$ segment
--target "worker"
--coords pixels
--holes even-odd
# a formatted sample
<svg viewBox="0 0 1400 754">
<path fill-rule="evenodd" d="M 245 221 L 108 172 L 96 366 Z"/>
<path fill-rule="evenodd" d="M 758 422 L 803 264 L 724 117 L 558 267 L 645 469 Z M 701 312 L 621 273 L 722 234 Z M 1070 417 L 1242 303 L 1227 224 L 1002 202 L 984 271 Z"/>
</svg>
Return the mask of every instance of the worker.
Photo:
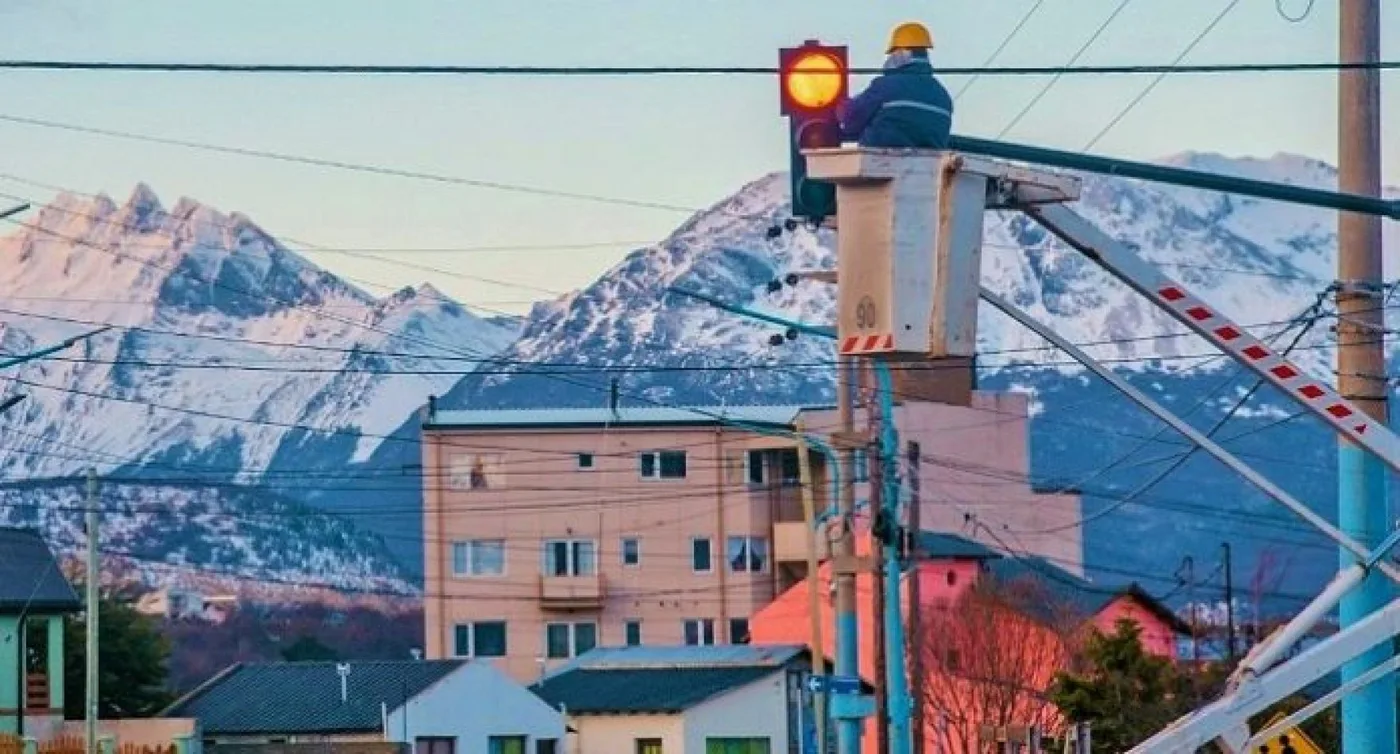
<svg viewBox="0 0 1400 754">
<path fill-rule="evenodd" d="M 928 53 L 933 46 L 932 36 L 926 27 L 919 23 L 909 22 L 898 25 L 891 34 L 883 73 L 874 79 L 865 91 L 843 104 L 840 114 L 842 137 L 868 147 L 947 149 L 954 103 L 946 88 L 934 76 Z"/>
</svg>

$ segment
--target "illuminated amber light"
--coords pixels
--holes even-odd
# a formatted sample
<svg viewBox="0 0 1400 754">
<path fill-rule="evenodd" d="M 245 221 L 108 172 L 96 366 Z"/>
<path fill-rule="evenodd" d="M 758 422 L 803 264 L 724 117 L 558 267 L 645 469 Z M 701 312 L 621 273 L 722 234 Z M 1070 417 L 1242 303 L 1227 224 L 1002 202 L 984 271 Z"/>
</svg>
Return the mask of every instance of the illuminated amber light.
<svg viewBox="0 0 1400 754">
<path fill-rule="evenodd" d="M 841 62 L 830 54 L 822 52 L 810 52 L 797 58 L 785 75 L 784 84 L 788 96 L 793 104 L 806 109 L 818 109 L 830 106 L 838 99 L 842 91 L 843 71 Z"/>
</svg>

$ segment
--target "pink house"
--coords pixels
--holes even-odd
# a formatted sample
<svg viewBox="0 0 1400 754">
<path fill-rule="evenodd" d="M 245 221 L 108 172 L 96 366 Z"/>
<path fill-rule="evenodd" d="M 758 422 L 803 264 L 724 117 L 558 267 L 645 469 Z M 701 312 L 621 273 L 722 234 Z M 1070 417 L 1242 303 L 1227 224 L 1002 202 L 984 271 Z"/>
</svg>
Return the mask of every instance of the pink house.
<svg viewBox="0 0 1400 754">
<path fill-rule="evenodd" d="M 922 558 L 916 573 L 905 575 L 905 611 L 908 615 L 907 584 L 912 574 L 920 580 L 922 637 L 910 637 L 910 647 L 919 649 L 925 670 L 924 684 L 913 692 L 924 708 L 926 751 L 975 754 L 979 725 L 1035 723 L 1054 731 L 1062 722 L 1042 693 L 1066 660 L 1066 645 L 1081 637 L 1089 625 L 1110 632 L 1121 617 L 1138 622 L 1146 650 L 1176 660 L 1176 636 L 1189 630 L 1172 612 L 1134 584 L 1118 587 L 1099 586 L 1037 557 L 1012 557 L 960 536 L 925 531 L 919 538 Z M 809 596 L 805 580 L 780 596 L 750 621 L 754 643 L 810 643 Z M 861 677 L 873 682 L 872 579 L 862 575 L 857 580 Z M 828 565 L 819 572 L 823 627 L 834 626 Z M 875 722 L 867 722 L 862 751 L 876 752 Z M 824 629 L 821 643 L 827 655 L 834 655 L 833 636 Z M 868 551 L 868 540 L 862 539 L 860 550 Z"/>
</svg>

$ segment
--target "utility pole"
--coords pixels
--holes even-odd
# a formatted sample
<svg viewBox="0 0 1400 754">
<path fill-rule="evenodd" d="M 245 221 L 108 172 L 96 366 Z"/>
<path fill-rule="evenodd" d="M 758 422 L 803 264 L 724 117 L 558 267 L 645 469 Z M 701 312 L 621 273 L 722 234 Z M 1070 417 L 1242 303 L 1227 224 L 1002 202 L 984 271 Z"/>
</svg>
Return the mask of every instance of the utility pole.
<svg viewBox="0 0 1400 754">
<path fill-rule="evenodd" d="M 86 754 L 98 754 L 97 727 L 98 720 L 99 590 L 101 576 L 98 549 L 98 483 L 95 469 L 89 468 L 87 472 L 86 529 L 87 551 L 85 636 L 86 640 L 86 675 L 85 694 Z"/>
<path fill-rule="evenodd" d="M 1229 542 L 1222 542 L 1222 550 L 1227 627 L 1226 634 L 1227 644 L 1226 653 L 1232 667 L 1237 657 L 1236 640 L 1236 629 L 1234 615 L 1233 573 L 1232 571 L 1231 546 Z"/>
<path fill-rule="evenodd" d="M 874 399 L 875 383 L 872 366 L 867 364 L 862 370 L 864 389 L 862 393 L 867 415 L 867 426 L 871 441 L 867 448 L 867 462 L 869 485 L 869 506 L 872 524 L 869 538 L 872 564 L 872 624 L 874 660 L 875 696 L 877 713 L 876 752 L 886 754 L 890 751 L 890 718 L 888 678 L 888 653 L 886 649 L 885 614 L 886 608 L 886 578 L 899 578 L 899 573 L 887 574 L 884 561 L 880 556 L 882 544 L 880 534 L 882 528 L 879 523 L 885 515 L 883 457 L 879 442 L 881 421 L 887 420 Z"/>
<path fill-rule="evenodd" d="M 926 735 L 924 716 L 924 677 L 923 656 L 925 637 L 921 618 L 922 608 L 919 561 L 921 553 L 921 522 L 920 469 L 921 447 L 918 442 L 911 441 L 907 445 L 907 476 L 910 494 L 905 554 L 911 565 L 908 587 L 909 615 L 909 647 L 906 654 L 909 663 L 912 694 L 911 722 L 912 754 L 924 754 Z"/>
<path fill-rule="evenodd" d="M 1341 211 L 1338 221 L 1338 392 L 1383 426 L 1388 420 L 1382 281 L 1381 221 L 1378 217 Z M 1374 69 L 1339 70 L 1338 93 L 1338 191 L 1379 198 L 1381 188 L 1380 73 Z M 1379 544 L 1390 526 L 1385 468 L 1379 459 L 1343 438 L 1338 450 L 1339 528 L 1370 548 Z M 1389 674 L 1341 699 L 1342 747 L 1344 754 L 1392 754 L 1396 751 L 1396 688 L 1393 674 Z M 1380 56 L 1380 0 L 1339 0 L 1339 63 L 1378 63 Z M 1373 574 L 1340 601 L 1340 618 L 1343 629 L 1389 603 L 1392 589 L 1386 580 Z M 1393 656 L 1389 642 L 1383 642 L 1341 668 L 1343 684 Z M 1344 549 L 1340 554 L 1341 568 L 1352 567 L 1358 559 Z"/>
<path fill-rule="evenodd" d="M 852 524 L 854 511 L 854 464 L 849 442 L 839 442 L 837 446 L 841 479 L 838 503 L 839 535 L 835 543 L 832 560 L 836 591 L 836 675 L 848 677 L 859 677 L 858 654 L 858 626 L 856 608 L 856 587 L 854 571 L 843 572 L 837 566 L 854 562 L 855 550 Z M 840 430 L 844 438 L 852 438 L 854 431 L 854 381 L 855 361 L 850 357 L 838 357 L 837 399 Z M 859 719 L 838 719 L 837 728 L 838 754 L 860 754 L 861 727 Z"/>
</svg>

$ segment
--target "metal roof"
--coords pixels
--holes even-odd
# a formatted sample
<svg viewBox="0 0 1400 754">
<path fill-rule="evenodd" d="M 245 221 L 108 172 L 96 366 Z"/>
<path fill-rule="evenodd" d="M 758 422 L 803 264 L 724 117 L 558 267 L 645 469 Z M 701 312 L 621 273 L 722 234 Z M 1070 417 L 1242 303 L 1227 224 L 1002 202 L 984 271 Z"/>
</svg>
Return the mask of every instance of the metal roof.
<svg viewBox="0 0 1400 754">
<path fill-rule="evenodd" d="M 350 661 L 344 702 L 341 698 L 341 679 L 336 662 L 295 662 L 238 664 L 230 667 L 166 709 L 162 717 L 197 718 L 205 732 L 211 734 L 288 734 L 373 732 L 382 729 L 382 703 L 393 711 L 468 662 L 464 660 L 406 661 Z"/>
<path fill-rule="evenodd" d="M 457 410 L 439 410 L 428 416 L 422 427 L 443 429 L 448 428 L 503 429 L 528 428 L 586 428 L 610 426 L 711 426 L 721 424 L 747 424 L 765 427 L 790 428 L 802 410 L 819 410 L 826 407 L 791 405 L 742 405 L 737 406 L 683 407 L 621 407 L 614 411 L 606 407 L 586 408 Z"/>
<path fill-rule="evenodd" d="M 924 530 L 918 534 L 917 542 L 923 557 L 935 559 L 947 558 L 989 560 L 1003 557 L 1000 553 L 980 543 L 958 535 L 949 533 Z"/>
<path fill-rule="evenodd" d="M 795 661 L 806 656 L 805 648 L 795 645 L 714 645 L 710 646 L 645 646 L 598 648 L 583 655 L 549 675 L 531 689 L 553 707 L 562 707 L 568 714 L 677 714 L 725 692 L 742 687 L 782 671 Z"/>
<path fill-rule="evenodd" d="M 63 573 L 53 553 L 41 535 L 35 530 L 14 528 L 0 528 L 0 613 L 66 613 L 80 611 L 82 603 Z"/>
</svg>

